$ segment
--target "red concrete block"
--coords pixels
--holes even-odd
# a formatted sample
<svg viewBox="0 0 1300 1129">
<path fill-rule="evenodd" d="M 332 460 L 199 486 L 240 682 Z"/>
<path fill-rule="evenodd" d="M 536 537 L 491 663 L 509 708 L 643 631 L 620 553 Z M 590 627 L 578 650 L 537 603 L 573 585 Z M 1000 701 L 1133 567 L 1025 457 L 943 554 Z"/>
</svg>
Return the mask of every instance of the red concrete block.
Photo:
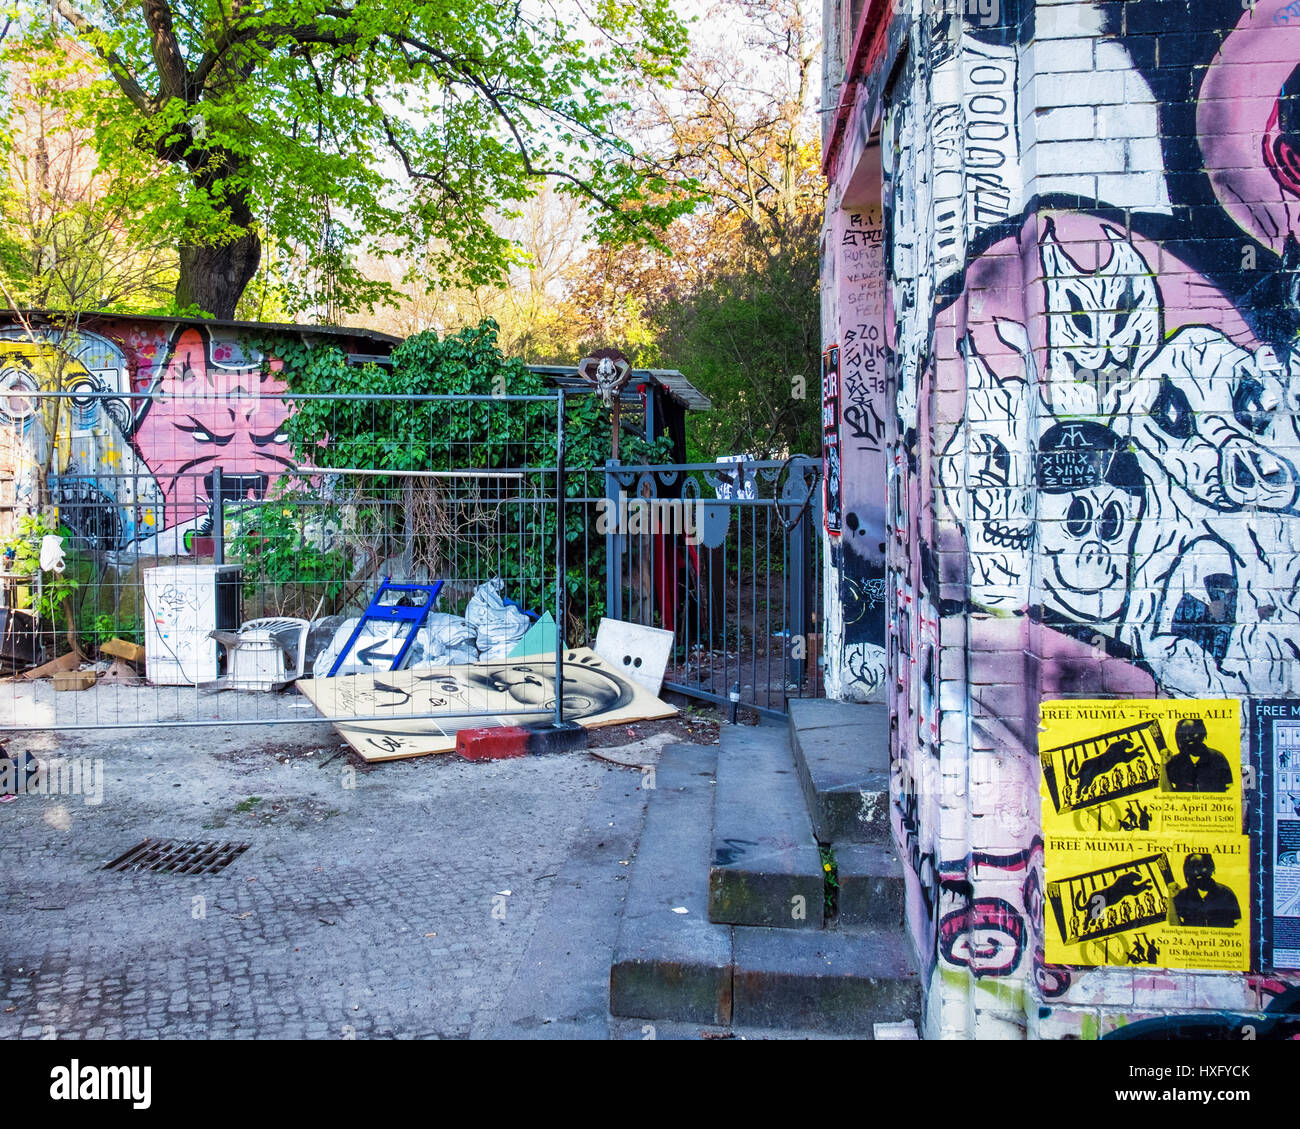
<svg viewBox="0 0 1300 1129">
<path fill-rule="evenodd" d="M 457 734 L 456 753 L 464 759 L 473 761 L 506 759 L 525 756 L 528 752 L 529 730 L 519 726 L 461 729 Z"/>
</svg>

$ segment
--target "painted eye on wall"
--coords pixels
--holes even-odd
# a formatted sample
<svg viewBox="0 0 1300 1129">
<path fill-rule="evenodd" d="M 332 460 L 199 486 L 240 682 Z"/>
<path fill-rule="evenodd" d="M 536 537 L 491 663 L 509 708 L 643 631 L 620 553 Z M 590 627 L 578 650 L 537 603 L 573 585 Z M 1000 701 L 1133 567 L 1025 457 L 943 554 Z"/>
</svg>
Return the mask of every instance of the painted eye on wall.
<svg viewBox="0 0 1300 1129">
<path fill-rule="evenodd" d="M 1268 429 L 1272 421 L 1272 412 L 1265 407 L 1263 400 L 1264 387 L 1260 382 L 1252 377 L 1244 377 L 1234 390 L 1233 397 L 1234 417 L 1239 424 L 1256 434 L 1260 434 Z"/>
<path fill-rule="evenodd" d="M 1097 522 L 1097 532 L 1101 539 L 1108 542 L 1112 542 L 1118 539 L 1124 527 L 1124 512 L 1118 501 L 1112 499 L 1102 510 Z"/>
<path fill-rule="evenodd" d="M 1093 511 L 1092 506 L 1088 499 L 1083 497 L 1076 497 L 1072 501 L 1066 515 L 1065 526 L 1067 531 L 1075 538 L 1082 538 L 1088 534 L 1092 524 Z"/>
<path fill-rule="evenodd" d="M 1092 318 L 1086 313 L 1083 305 L 1073 292 L 1068 292 L 1067 296 L 1070 304 L 1070 318 L 1076 329 L 1085 336 L 1092 336 Z"/>
<path fill-rule="evenodd" d="M 1186 395 L 1171 382 L 1167 377 L 1163 377 L 1161 383 L 1160 391 L 1150 411 L 1150 418 L 1167 434 L 1179 439 L 1188 439 L 1193 433 L 1193 413 Z"/>
</svg>

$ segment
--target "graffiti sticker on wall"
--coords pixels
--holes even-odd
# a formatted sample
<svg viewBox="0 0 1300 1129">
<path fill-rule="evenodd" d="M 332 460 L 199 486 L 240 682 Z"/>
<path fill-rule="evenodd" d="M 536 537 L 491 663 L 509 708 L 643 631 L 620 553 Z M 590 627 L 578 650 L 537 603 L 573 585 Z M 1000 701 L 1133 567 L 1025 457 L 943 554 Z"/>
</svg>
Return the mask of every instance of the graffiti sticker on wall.
<svg viewBox="0 0 1300 1129">
<path fill-rule="evenodd" d="M 840 400 L 840 351 L 838 346 L 833 346 L 822 355 L 822 419 L 824 472 L 823 476 L 825 525 L 829 534 L 840 534 L 842 525 L 842 500 L 840 428 L 839 404 Z"/>
<path fill-rule="evenodd" d="M 1293 700 L 1267 700 L 1254 703 L 1254 746 L 1259 772 L 1260 800 L 1258 809 L 1261 905 L 1262 967 L 1300 968 L 1300 702 Z"/>
<path fill-rule="evenodd" d="M 1046 960 L 1053 964 L 1082 965 L 1109 964 L 1244 970 L 1250 965 L 1249 839 L 1242 833 L 1239 703 L 1235 700 L 1153 700 L 1047 701 L 1041 707 L 1040 748 L 1047 896 L 1052 918 L 1046 930 Z"/>
</svg>

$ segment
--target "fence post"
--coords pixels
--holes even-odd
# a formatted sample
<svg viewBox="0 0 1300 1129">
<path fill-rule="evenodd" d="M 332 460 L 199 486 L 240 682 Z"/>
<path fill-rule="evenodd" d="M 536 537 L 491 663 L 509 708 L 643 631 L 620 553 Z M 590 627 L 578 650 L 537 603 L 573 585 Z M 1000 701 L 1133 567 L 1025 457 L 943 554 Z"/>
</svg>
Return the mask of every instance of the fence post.
<svg viewBox="0 0 1300 1129">
<path fill-rule="evenodd" d="M 619 465 L 614 459 L 606 460 L 605 473 L 606 523 L 605 527 L 606 569 L 606 614 L 610 619 L 623 620 L 621 579 L 622 557 L 622 535 L 619 525 L 622 516 L 619 511 L 619 484 L 613 469 Z"/>
<path fill-rule="evenodd" d="M 567 585 L 565 511 L 565 395 L 562 388 L 557 390 L 556 496 L 556 640 L 555 663 L 555 705 L 554 722 L 557 727 L 563 725 L 563 654 L 565 643 L 565 621 Z"/>
<path fill-rule="evenodd" d="M 214 544 L 213 555 L 214 563 L 218 565 L 224 564 L 224 502 L 223 471 L 221 466 L 215 466 L 212 473 L 213 514 L 213 536 Z"/>
<path fill-rule="evenodd" d="M 804 505 L 788 535 L 786 573 L 789 595 L 789 620 L 787 626 L 787 681 L 801 692 L 806 671 L 810 629 L 808 610 L 807 562 L 809 543 L 809 505 Z M 803 645 L 796 645 L 795 639 L 803 638 Z M 794 506 L 796 502 L 791 498 L 787 504 Z"/>
</svg>

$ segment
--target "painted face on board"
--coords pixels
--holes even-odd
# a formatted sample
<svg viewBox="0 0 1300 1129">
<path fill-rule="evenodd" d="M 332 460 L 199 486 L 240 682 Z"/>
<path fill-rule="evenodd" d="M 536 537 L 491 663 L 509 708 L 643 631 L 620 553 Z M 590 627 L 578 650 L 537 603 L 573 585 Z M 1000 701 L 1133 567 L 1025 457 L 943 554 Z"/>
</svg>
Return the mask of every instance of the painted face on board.
<svg viewBox="0 0 1300 1129">
<path fill-rule="evenodd" d="M 169 527 L 187 522 L 208 513 L 213 497 L 213 470 L 222 467 L 224 499 L 228 501 L 264 498 L 271 483 L 294 466 L 283 425 L 289 413 L 279 395 L 287 389 L 274 373 L 264 373 L 256 366 L 235 367 L 215 361 L 207 332 L 191 327 L 180 333 L 152 391 L 154 395 L 133 434 L 134 445 L 159 482 L 166 504 L 166 522 Z"/>
</svg>

